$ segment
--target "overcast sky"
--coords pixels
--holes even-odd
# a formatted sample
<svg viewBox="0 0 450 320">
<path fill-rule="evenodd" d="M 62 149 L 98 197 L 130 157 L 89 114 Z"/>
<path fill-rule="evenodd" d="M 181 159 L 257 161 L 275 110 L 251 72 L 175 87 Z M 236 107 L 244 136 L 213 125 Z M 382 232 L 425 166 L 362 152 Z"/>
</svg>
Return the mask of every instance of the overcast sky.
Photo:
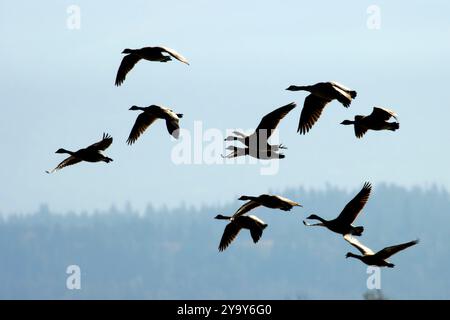
<svg viewBox="0 0 450 320">
<path fill-rule="evenodd" d="M 450 3 L 446 1 L 402 1 L 348 1 L 342 2 L 320 1 L 137 1 L 119 4 L 108 1 L 49 1 L 43 2 L 0 0 L 0 20 L 2 84 L 0 90 L 2 113 L 0 119 L 1 165 L 0 213 L 31 212 L 44 202 L 54 211 L 103 209 L 129 202 L 141 211 L 147 204 L 176 206 L 183 202 L 195 205 L 231 201 L 241 194 L 257 194 L 301 185 L 310 188 L 322 188 L 329 184 L 352 190 L 359 189 L 364 181 L 395 183 L 404 186 L 429 186 L 435 183 L 450 189 L 449 107 L 450 59 Z M 206 164 L 175 164 L 171 152 L 180 144 L 168 135 L 163 122 L 156 123 L 131 147 L 125 143 L 138 112 L 128 110 L 131 105 L 165 104 L 184 116 L 180 125 L 190 133 L 192 150 L 203 140 L 194 131 L 195 122 L 205 132 L 223 133 L 234 128 L 249 130 L 257 126 L 262 116 L 276 108 L 293 101 L 299 104 L 280 124 L 280 141 L 288 147 L 275 175 L 261 175 L 261 170 L 267 163 L 234 165 Z M 311 84 L 334 79 L 357 91 L 358 95 L 347 110 L 335 101 L 327 107 L 319 121 L 306 136 L 295 133 L 305 93 L 284 91 L 291 84 Z M 174 61 L 168 63 L 140 62 L 130 73 L 121 88 L 114 87 L 114 81 L 123 48 L 164 45 L 181 52 L 191 62 L 190 66 Z M 338 123 L 357 114 L 369 114 L 375 105 L 391 108 L 399 114 L 400 130 L 393 132 L 370 132 L 361 140 L 354 138 L 353 129 Z M 61 147 L 74 151 L 99 140 L 104 132 L 110 133 L 115 141 L 105 153 L 115 160 L 111 163 L 83 163 L 48 175 L 43 171 L 54 168 L 65 156 L 53 153 Z M 68 12 L 69 5 L 77 5 L 80 10 L 80 29 L 68 29 L 74 12 Z M 375 12 L 367 9 L 374 4 L 380 11 L 380 29 L 368 28 Z M 211 142 L 203 141 L 204 148 Z"/>
</svg>

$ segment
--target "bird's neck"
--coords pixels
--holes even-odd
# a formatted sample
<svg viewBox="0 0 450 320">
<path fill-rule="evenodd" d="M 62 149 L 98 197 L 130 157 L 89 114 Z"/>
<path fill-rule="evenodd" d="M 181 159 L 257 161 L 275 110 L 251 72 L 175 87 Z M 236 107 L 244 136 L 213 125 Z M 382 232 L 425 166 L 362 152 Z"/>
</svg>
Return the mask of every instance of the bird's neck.
<svg viewBox="0 0 450 320">
<path fill-rule="evenodd" d="M 348 257 L 355 258 L 355 259 L 362 260 L 363 257 L 359 255 L 354 254 L 350 252 L 348 253 Z"/>
<path fill-rule="evenodd" d="M 62 149 L 61 148 L 60 153 L 66 153 L 70 155 L 74 155 L 74 152 L 70 151 L 71 150 Z"/>
<path fill-rule="evenodd" d="M 253 196 L 243 196 L 239 199 L 246 201 L 248 200 L 253 201 L 257 198 Z"/>
<path fill-rule="evenodd" d="M 226 220 L 230 220 L 231 218 L 231 216 L 226 216 L 219 214 L 221 215 L 218 215 L 217 214 L 216 219 Z"/>
</svg>

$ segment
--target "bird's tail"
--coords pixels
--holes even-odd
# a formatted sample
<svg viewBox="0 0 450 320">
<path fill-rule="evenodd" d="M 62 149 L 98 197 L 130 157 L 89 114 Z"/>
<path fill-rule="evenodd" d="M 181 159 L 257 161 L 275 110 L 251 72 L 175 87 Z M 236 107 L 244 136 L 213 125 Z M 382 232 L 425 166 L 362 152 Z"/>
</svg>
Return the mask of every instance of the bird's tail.
<svg viewBox="0 0 450 320">
<path fill-rule="evenodd" d="M 360 226 L 354 228 L 353 229 L 351 233 L 351 234 L 355 236 L 361 236 L 364 230 L 364 227 Z"/>
<path fill-rule="evenodd" d="M 113 159 L 108 157 L 104 157 L 103 161 L 107 163 L 114 161 L 113 160 Z"/>
<path fill-rule="evenodd" d="M 350 95 L 353 100 L 357 95 L 357 92 L 353 90 L 352 90 L 348 92 Z"/>
<path fill-rule="evenodd" d="M 164 56 L 164 58 L 161 58 L 160 62 L 167 62 L 172 60 L 170 56 Z"/>
<path fill-rule="evenodd" d="M 392 131 L 394 131 L 398 129 L 399 129 L 399 123 L 397 122 L 393 122 L 389 124 L 389 128 L 388 129 Z"/>
</svg>

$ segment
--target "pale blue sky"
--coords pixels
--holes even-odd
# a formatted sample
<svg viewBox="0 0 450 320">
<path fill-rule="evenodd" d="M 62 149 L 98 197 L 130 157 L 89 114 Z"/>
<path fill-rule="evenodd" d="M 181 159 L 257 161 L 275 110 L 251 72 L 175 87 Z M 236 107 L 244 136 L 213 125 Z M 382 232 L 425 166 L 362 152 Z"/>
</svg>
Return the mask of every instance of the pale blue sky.
<svg viewBox="0 0 450 320">
<path fill-rule="evenodd" d="M 2 84 L 0 88 L 2 114 L 0 118 L 1 164 L 0 213 L 33 211 L 44 201 L 55 211 L 104 209 L 114 204 L 121 206 L 128 201 L 136 208 L 143 209 L 147 204 L 176 206 L 183 202 L 197 204 L 231 201 L 239 194 L 252 194 L 302 185 L 306 187 L 322 188 L 328 183 L 348 189 L 359 189 L 363 181 L 396 183 L 405 186 L 438 184 L 450 189 L 449 117 L 450 49 L 450 3 L 446 1 L 376 1 L 315 2 L 297 1 L 135 1 L 131 4 L 112 3 L 108 1 L 51 1 L 41 2 L 0 0 L 0 23 Z M 194 121 L 202 120 L 204 129 L 254 128 L 265 113 L 292 101 L 299 104 L 280 125 L 281 142 L 288 146 L 277 175 L 261 176 L 257 165 L 226 166 L 220 165 L 176 165 L 171 162 L 171 150 L 176 144 L 167 134 L 163 122 L 153 125 L 134 146 L 127 146 L 125 141 L 137 114 L 127 109 L 132 105 L 163 104 L 185 114 L 181 126 L 191 131 Z M 326 110 L 317 124 L 307 136 L 297 135 L 296 129 L 305 93 L 284 91 L 291 84 L 311 84 L 334 79 L 356 90 L 359 94 L 348 110 L 334 101 Z M 124 49 L 165 44 L 180 52 L 192 63 L 189 67 L 175 61 L 167 64 L 142 62 L 133 69 L 122 87 L 113 86 Z M 60 147 L 76 150 L 97 141 L 105 131 L 114 136 L 114 142 L 106 153 L 115 160 L 112 164 L 81 164 L 47 176 L 43 171 L 56 166 L 64 157 L 54 153 Z M 351 128 L 339 125 L 342 120 L 369 113 L 374 105 L 386 106 L 398 112 L 401 126 L 398 132 L 369 132 L 363 140 L 356 139 Z M 81 9 L 81 30 L 70 30 L 66 27 L 67 7 L 76 3 Z M 377 4 L 381 10 L 381 30 L 369 30 L 366 25 L 368 5 Z"/>
</svg>

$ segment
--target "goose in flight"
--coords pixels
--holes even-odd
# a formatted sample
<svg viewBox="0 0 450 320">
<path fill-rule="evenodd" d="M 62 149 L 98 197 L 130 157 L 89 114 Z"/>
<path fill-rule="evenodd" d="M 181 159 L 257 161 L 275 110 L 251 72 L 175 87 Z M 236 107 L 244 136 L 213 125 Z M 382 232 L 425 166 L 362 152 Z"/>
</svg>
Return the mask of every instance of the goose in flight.
<svg viewBox="0 0 450 320">
<path fill-rule="evenodd" d="M 349 107 L 351 103 L 352 99 L 356 97 L 357 92 L 346 87 L 336 82 L 321 82 L 313 85 L 301 86 L 290 85 L 286 90 L 293 91 L 298 91 L 303 90 L 311 93 L 305 98 L 297 132 L 301 134 L 306 134 L 318 120 L 323 110 L 328 103 L 335 99 L 339 101 L 344 107 Z"/>
<path fill-rule="evenodd" d="M 251 210 L 260 206 L 262 206 L 273 209 L 279 209 L 285 211 L 289 211 L 295 206 L 303 207 L 299 203 L 278 195 L 263 194 L 256 197 L 254 196 L 249 196 L 243 195 L 237 200 L 248 201 L 239 208 L 233 216 L 234 217 L 243 215 Z"/>
<path fill-rule="evenodd" d="M 159 46 L 155 47 L 146 47 L 139 49 L 124 49 L 121 54 L 128 54 L 123 58 L 118 70 L 115 82 L 115 86 L 120 86 L 124 81 L 128 72 L 133 68 L 136 63 L 142 59 L 150 61 L 156 61 L 163 62 L 172 61 L 171 56 L 172 57 L 188 65 L 189 65 L 188 61 L 181 55 L 174 50 L 167 47 Z M 170 54 L 168 55 L 170 56 L 162 54 L 164 53 Z"/>
<path fill-rule="evenodd" d="M 347 125 L 354 125 L 354 130 L 356 138 L 362 138 L 368 130 L 389 130 L 394 131 L 399 129 L 399 122 L 387 122 L 392 117 L 398 121 L 397 116 L 395 112 L 391 110 L 379 107 L 374 107 L 372 113 L 366 116 L 361 115 L 357 115 L 354 117 L 354 121 L 349 120 L 345 120 L 340 124 Z"/>
<path fill-rule="evenodd" d="M 267 224 L 257 217 L 253 215 L 246 216 L 242 215 L 234 217 L 235 216 L 224 216 L 220 214 L 215 217 L 215 219 L 229 220 L 230 221 L 226 226 L 223 233 L 219 246 L 219 251 L 224 251 L 231 243 L 237 236 L 241 229 L 248 229 L 252 238 L 254 243 L 257 243 L 261 237 L 264 229 L 267 227 Z"/>
<path fill-rule="evenodd" d="M 309 224 L 305 221 L 303 221 L 304 225 L 309 226 L 320 226 L 325 227 L 332 231 L 343 235 L 350 234 L 357 236 L 360 236 L 365 229 L 361 226 L 354 227 L 352 224 L 367 202 L 370 195 L 371 189 L 371 184 L 368 182 L 366 182 L 361 190 L 344 208 L 338 217 L 332 220 L 326 220 L 314 214 L 309 216 L 307 219 L 312 219 L 320 221 L 320 223 L 313 224 Z"/>
<path fill-rule="evenodd" d="M 354 254 L 350 252 L 346 253 L 346 258 L 352 257 L 360 260 L 364 263 L 370 266 L 386 267 L 393 268 L 395 265 L 386 260 L 396 253 L 417 244 L 420 240 L 416 240 L 401 244 L 387 247 L 375 253 L 369 248 L 360 243 L 357 239 L 352 237 L 352 236 L 348 234 L 344 236 L 345 240 L 360 251 L 363 254 L 361 255 Z"/>
<path fill-rule="evenodd" d="M 268 140 L 280 122 L 292 109 L 296 107 L 296 103 L 292 102 L 273 111 L 264 116 L 255 130 L 251 135 L 246 135 L 240 132 L 236 131 L 233 132 L 234 136 L 228 136 L 224 141 L 239 141 L 245 145 L 247 150 L 243 148 L 237 150 L 245 152 L 241 155 L 255 155 L 259 153 L 259 151 L 267 151 L 266 153 L 276 152 L 280 149 L 287 149 L 282 145 L 272 145 L 268 144 Z"/>
<path fill-rule="evenodd" d="M 134 143 L 139 137 L 155 120 L 160 119 L 165 120 L 167 129 L 172 136 L 177 139 L 179 138 L 179 120 L 184 115 L 175 113 L 170 109 L 162 107 L 155 105 L 151 105 L 147 107 L 143 107 L 133 106 L 128 110 L 139 110 L 143 111 L 137 118 L 128 138 L 126 142 L 130 145 Z"/>
<path fill-rule="evenodd" d="M 50 171 L 46 171 L 46 173 L 52 173 L 63 168 L 67 166 L 73 165 L 82 161 L 91 162 L 98 162 L 103 161 L 108 163 L 114 160 L 103 155 L 101 151 L 105 150 L 112 144 L 113 138 L 109 135 L 104 133 L 102 140 L 89 146 L 86 148 L 73 152 L 62 148 L 58 149 L 55 153 L 65 153 L 71 155 L 60 163 L 57 167 Z"/>
<path fill-rule="evenodd" d="M 227 146 L 226 149 L 232 151 L 227 155 L 220 155 L 224 158 L 234 158 L 242 156 L 246 156 L 248 155 L 255 158 L 264 160 L 281 159 L 285 158 L 285 154 L 277 152 L 280 149 L 286 149 L 281 143 L 279 146 L 275 146 L 271 145 L 269 149 L 264 148 L 257 150 L 253 148 L 231 146 Z"/>
</svg>

